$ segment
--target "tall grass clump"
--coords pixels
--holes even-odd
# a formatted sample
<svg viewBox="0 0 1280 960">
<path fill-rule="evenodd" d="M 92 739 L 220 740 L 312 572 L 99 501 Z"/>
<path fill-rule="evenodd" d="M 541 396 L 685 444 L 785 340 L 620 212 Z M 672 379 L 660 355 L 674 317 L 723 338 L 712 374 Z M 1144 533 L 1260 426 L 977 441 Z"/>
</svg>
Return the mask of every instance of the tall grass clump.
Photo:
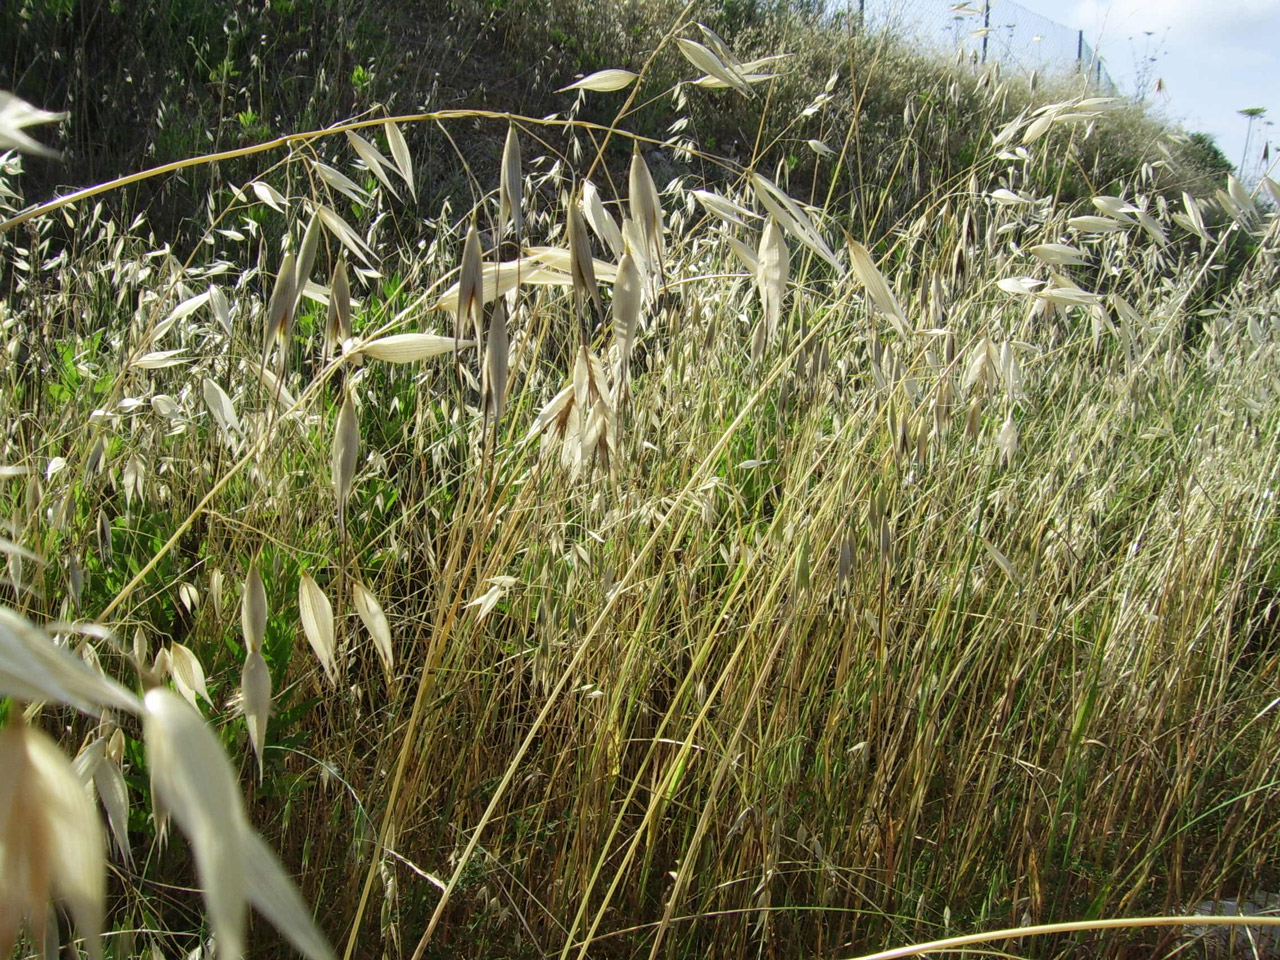
<svg viewBox="0 0 1280 960">
<path fill-rule="evenodd" d="M 0 870 L 0 951 L 79 941 L 91 955 L 278 955 L 290 948 L 245 920 L 250 903 L 305 956 L 836 956 L 975 933 L 1012 957 L 1270 950 L 1262 918 L 1225 937 L 1160 917 L 1268 910 L 1279 890 L 1277 651 L 1277 193 L 1250 196 L 1234 178 L 1206 191 L 1170 133 L 1123 172 L 1106 150 L 1138 122 L 1087 89 L 1035 95 L 1020 81 L 962 65 L 904 96 L 898 139 L 860 124 L 860 107 L 900 81 L 892 52 L 800 71 L 786 49 L 740 49 L 690 7 L 675 11 L 642 55 L 557 79 L 555 115 L 448 109 L 360 117 L 218 152 L 26 208 L 18 154 L 3 158 L 0 542 L 7 564 L 0 623 Z M 190 203 L 198 235 L 177 245 L 141 216 L 121 221 L 108 202 L 137 183 L 226 165 L 254 171 Z M 425 221 L 422 152 L 453 153 L 464 192 L 438 201 Z M 699 125 L 748 103 L 758 122 L 731 157 L 704 142 Z M 0 102 L 0 148 L 39 150 L 24 128 L 61 119 L 13 99 Z M 949 150 L 962 125 L 972 151 Z"/>
</svg>

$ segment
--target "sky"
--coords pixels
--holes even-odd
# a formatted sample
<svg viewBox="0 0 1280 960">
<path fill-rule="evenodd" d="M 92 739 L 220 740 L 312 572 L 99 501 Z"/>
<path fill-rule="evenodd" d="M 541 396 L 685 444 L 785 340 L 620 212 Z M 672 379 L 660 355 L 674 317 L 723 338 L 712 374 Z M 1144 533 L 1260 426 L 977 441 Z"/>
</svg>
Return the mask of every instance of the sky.
<svg viewBox="0 0 1280 960">
<path fill-rule="evenodd" d="M 1265 141 L 1272 143 L 1270 163 L 1275 164 L 1280 154 L 1280 0 L 1016 0 L 1021 5 L 1084 33 L 1085 40 L 1095 45 L 1113 79 L 1127 95 L 1135 94 L 1135 60 L 1141 61 L 1148 51 L 1156 57 L 1149 76 L 1163 80 L 1164 93 L 1148 92 L 1148 100 L 1160 114 L 1192 131 L 1208 132 L 1233 164 L 1241 164 L 1249 121 L 1238 113 L 1239 109 L 1267 107 L 1267 116 L 1255 122 L 1250 153 L 1243 171 L 1256 172 Z M 1271 167 L 1271 176 L 1280 180 L 1280 165 Z"/>
</svg>

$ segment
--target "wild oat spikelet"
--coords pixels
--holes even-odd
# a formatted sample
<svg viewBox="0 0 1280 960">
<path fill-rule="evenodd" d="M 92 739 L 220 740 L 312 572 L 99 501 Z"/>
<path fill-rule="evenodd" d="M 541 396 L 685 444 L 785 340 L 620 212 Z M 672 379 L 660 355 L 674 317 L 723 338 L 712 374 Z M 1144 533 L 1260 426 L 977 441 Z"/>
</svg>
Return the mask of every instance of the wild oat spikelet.
<svg viewBox="0 0 1280 960">
<path fill-rule="evenodd" d="M 494 425 L 495 431 L 504 411 L 509 369 L 509 341 L 505 300 L 499 299 L 495 304 L 490 320 L 482 373 L 482 391 L 486 416 Z"/>
<path fill-rule="evenodd" d="M 0 844 L 0 955 L 10 955 L 20 925 L 25 917 L 32 935 L 43 946 L 50 932 L 45 929 L 46 904 L 55 893 L 68 905 L 91 957 L 101 958 L 100 936 L 105 892 L 105 838 L 94 806 L 67 758 L 45 734 L 30 729 L 18 718 L 0 732 Z"/>
<path fill-rule="evenodd" d="M 523 235 L 523 194 L 521 152 L 516 127 L 509 126 L 502 156 L 499 195 L 499 206 L 500 232 L 505 235 L 509 226 L 513 240 L 518 248 Z"/>
<path fill-rule="evenodd" d="M 625 395 L 629 378 L 631 356 L 642 306 L 643 291 L 640 273 L 630 252 L 626 251 L 619 262 L 612 303 L 612 332 L 617 351 L 614 404 L 620 404 Z"/>
<path fill-rule="evenodd" d="M 286 343 L 292 328 L 293 315 L 296 304 L 297 264 L 295 254 L 289 251 L 282 260 L 268 305 L 263 346 L 263 365 L 267 364 L 273 345 Z M 286 351 L 282 350 L 280 355 L 282 359 Z"/>
<path fill-rule="evenodd" d="M 583 345 L 590 343 L 594 327 L 602 321 L 604 312 L 596 276 L 590 242 L 578 199 L 574 198 L 568 202 L 567 221 L 567 232 L 570 255 L 570 268 L 575 304 L 575 311 L 578 315 L 581 341 Z M 586 303 L 591 304 L 592 312 L 589 320 L 586 311 Z"/>
<path fill-rule="evenodd" d="M 331 479 L 336 498 L 339 531 L 344 535 L 346 530 L 346 512 L 357 464 L 360 438 L 358 418 L 352 400 L 352 392 L 348 386 L 338 416 L 331 448 Z"/>
<path fill-rule="evenodd" d="M 242 668 L 240 690 L 242 711 L 245 718 L 250 740 L 257 762 L 259 781 L 263 779 L 263 752 L 272 696 L 272 687 L 269 669 L 260 650 L 253 649 L 248 652 Z"/>
<path fill-rule="evenodd" d="M 783 308 L 790 268 L 788 250 L 782 232 L 775 219 L 771 217 L 766 224 L 761 237 L 757 258 L 756 280 L 762 303 L 767 342 L 772 342 L 776 339 Z"/>
<path fill-rule="evenodd" d="M 633 247 L 633 253 L 641 253 L 644 261 L 660 271 L 665 252 L 665 242 L 663 234 L 663 212 L 659 195 L 651 174 L 638 148 L 633 154 L 629 171 L 629 198 L 631 217 L 639 232 L 641 242 Z"/>
<path fill-rule="evenodd" d="M 462 340 L 469 331 L 473 332 L 475 344 L 483 344 L 482 317 L 484 294 L 481 246 L 477 229 L 474 223 L 469 228 L 464 244 L 459 277 L 459 288 L 455 329 L 455 340 Z"/>
<path fill-rule="evenodd" d="M 327 596 L 312 577 L 305 572 L 300 576 L 299 589 L 299 611 L 304 633 L 331 684 L 335 684 L 337 680 L 335 657 L 335 632 L 333 608 Z"/>
<path fill-rule="evenodd" d="M 35 155 L 55 158 L 61 155 L 35 140 L 25 133 L 23 128 L 34 125 L 60 121 L 68 117 L 66 113 L 56 113 L 39 109 L 7 91 L 0 91 L 0 151 L 15 150 Z"/>
<path fill-rule="evenodd" d="M 343 343 L 351 336 L 351 301 L 349 277 L 345 258 L 339 258 L 331 275 L 329 300 L 324 331 L 324 349 L 326 358 L 337 355 Z"/>
<path fill-rule="evenodd" d="M 246 820 L 236 778 L 218 740 L 196 709 L 167 688 L 155 686 L 142 701 L 80 658 L 52 642 L 47 634 L 11 610 L 0 606 L 0 697 L 47 701 L 73 707 L 94 718 L 106 707 L 141 716 L 156 819 L 173 816 L 190 842 L 220 960 L 240 960 L 243 952 L 246 905 L 252 902 L 308 960 L 333 960 L 333 955 L 296 888 L 273 853 Z M 75 768 L 51 740 L 16 719 L 0 732 L 0 949 L 7 956 L 23 918 L 43 918 L 50 893 L 60 896 L 71 912 L 92 959 L 102 957 L 98 938 L 102 915 L 105 838 L 96 811 Z M 116 764 L 123 750 L 123 739 L 114 735 L 102 751 Z M 93 772 L 94 756 L 86 755 L 81 768 Z M 256 622 L 245 629 L 249 638 L 258 632 Z M 41 940 L 43 929 L 32 931 Z"/>
<path fill-rule="evenodd" d="M 529 432 L 529 439 L 542 435 L 544 446 L 559 443 L 561 463 L 575 479 L 585 469 L 610 473 L 612 466 L 612 454 L 617 445 L 616 428 L 610 399 L 612 395 L 600 360 L 584 345 L 578 350 L 572 382 L 562 390 L 543 408 Z"/>
<path fill-rule="evenodd" d="M 592 182 L 586 181 L 583 186 L 582 197 L 583 211 L 589 225 L 601 241 L 613 254 L 615 258 L 621 258 L 624 252 L 624 241 L 622 232 L 613 218 L 604 207 L 598 190 Z"/>
</svg>

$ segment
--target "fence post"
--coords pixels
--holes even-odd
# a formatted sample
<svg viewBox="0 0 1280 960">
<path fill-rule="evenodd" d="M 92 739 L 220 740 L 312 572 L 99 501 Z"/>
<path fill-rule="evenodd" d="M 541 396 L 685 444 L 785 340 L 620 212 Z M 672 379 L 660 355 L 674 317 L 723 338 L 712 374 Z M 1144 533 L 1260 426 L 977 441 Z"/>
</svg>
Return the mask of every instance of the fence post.
<svg viewBox="0 0 1280 960">
<path fill-rule="evenodd" d="M 1083 34 L 1083 30 L 1079 30 L 1077 38 L 1077 54 L 1076 58 L 1077 64 L 1077 73 L 1083 73 L 1083 51 L 1084 45 Z"/>
</svg>

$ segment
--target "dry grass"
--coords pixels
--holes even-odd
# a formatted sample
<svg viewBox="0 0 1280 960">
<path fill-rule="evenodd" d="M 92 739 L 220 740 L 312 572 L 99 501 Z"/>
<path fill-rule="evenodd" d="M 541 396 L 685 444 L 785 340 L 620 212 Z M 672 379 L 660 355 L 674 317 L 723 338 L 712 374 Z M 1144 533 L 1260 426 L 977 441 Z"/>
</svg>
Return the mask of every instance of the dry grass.
<svg viewBox="0 0 1280 960">
<path fill-rule="evenodd" d="M 887 159 L 841 121 L 878 80 L 873 67 L 815 80 L 736 58 L 718 36 L 677 19 L 636 77 L 612 92 L 569 89 L 561 118 L 457 111 L 362 121 L 234 154 L 263 157 L 263 171 L 225 203 L 210 197 L 204 241 L 181 257 L 142 222 L 111 222 L 88 195 L 0 225 L 7 288 L 0 306 L 4 603 L 32 622 L 96 622 L 112 633 L 47 631 L 89 665 L 82 674 L 18 619 L 0 638 L 84 686 L 60 692 L 0 658 L 11 732 L 20 713 L 128 788 L 123 827 L 115 809 L 105 952 L 188 954 L 209 931 L 190 886 L 210 887 L 209 922 L 231 930 L 246 893 L 217 893 L 218 829 L 241 837 L 245 864 L 264 857 L 237 804 L 222 822 L 200 799 L 232 788 L 210 750 L 236 758 L 246 814 L 282 854 L 332 942 L 353 956 L 855 956 L 884 946 L 1028 924 L 1177 913 L 1208 897 L 1267 898 L 1277 887 L 1277 646 L 1277 215 L 1231 182 L 1215 197 L 1181 199 L 1176 153 L 1084 198 L 1058 192 L 1111 122 L 1110 106 L 1078 93 L 1018 114 L 1010 80 L 962 74 L 910 103 L 912 137 Z M 396 223 L 418 174 L 403 128 L 451 141 L 478 129 L 507 145 L 500 168 L 466 168 L 474 203 L 440 210 L 421 245 Z M 707 74 L 706 102 L 752 94 L 772 135 L 736 161 L 715 156 L 691 135 L 690 88 L 655 89 L 650 66 L 696 79 Z M 1038 939 L 1006 933 L 1004 954 L 1051 956 L 1171 950 L 1163 925 L 1087 936 L 1084 923 Z M 964 97 L 986 103 L 987 149 L 959 172 L 924 163 Z M 807 114 L 773 116 L 766 70 L 812 86 Z M 627 122 L 664 100 L 678 109 L 660 155 Z M 163 803 L 192 842 L 168 842 L 143 797 Z M 618 115 L 609 125 L 580 120 L 574 98 L 602 98 Z M 317 957 L 294 905 L 267 915 Z M 636 148 L 623 185 L 605 142 Z M 24 887 L 21 910 L 47 891 Z"/>
</svg>

